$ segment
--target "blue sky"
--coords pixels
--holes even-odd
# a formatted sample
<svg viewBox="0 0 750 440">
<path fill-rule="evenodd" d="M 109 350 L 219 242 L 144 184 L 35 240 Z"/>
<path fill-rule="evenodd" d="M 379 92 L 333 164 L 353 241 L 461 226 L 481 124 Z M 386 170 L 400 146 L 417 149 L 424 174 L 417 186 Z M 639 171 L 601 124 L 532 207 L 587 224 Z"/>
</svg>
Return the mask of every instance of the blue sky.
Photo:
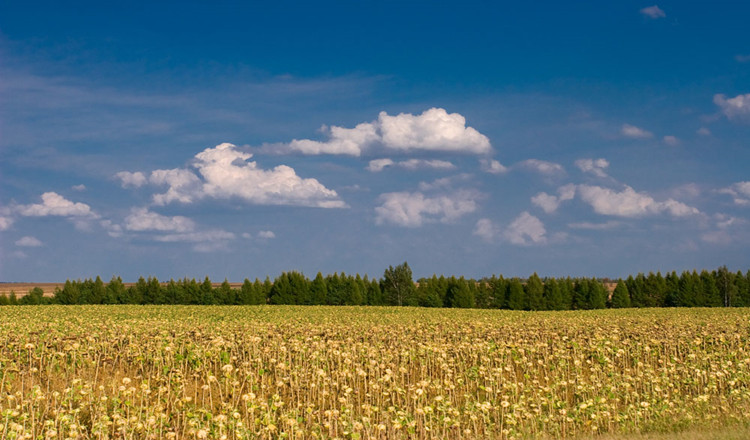
<svg viewBox="0 0 750 440">
<path fill-rule="evenodd" d="M 0 12 L 0 281 L 58 281 L 70 278 L 120 275 L 128 281 L 143 275 L 241 280 L 299 270 L 310 276 L 337 271 L 381 276 L 386 266 L 408 261 L 416 275 L 453 274 L 477 277 L 491 274 L 618 277 L 639 272 L 714 268 L 725 264 L 733 270 L 750 268 L 750 42 L 746 22 L 750 8 L 745 2 L 540 2 L 532 4 L 489 2 L 215 2 L 131 2 L 114 6 L 98 2 L 4 2 Z"/>
</svg>

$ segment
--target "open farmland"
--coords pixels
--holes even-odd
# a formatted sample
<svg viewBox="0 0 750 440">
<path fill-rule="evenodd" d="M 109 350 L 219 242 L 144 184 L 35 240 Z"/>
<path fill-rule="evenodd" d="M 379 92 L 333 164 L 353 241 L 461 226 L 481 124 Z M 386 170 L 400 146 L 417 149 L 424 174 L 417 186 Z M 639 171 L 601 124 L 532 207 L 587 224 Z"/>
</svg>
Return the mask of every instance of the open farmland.
<svg viewBox="0 0 750 440">
<path fill-rule="evenodd" d="M 360 307 L 247 306 L 239 307 L 185 306 L 50 306 L 0 308 L 0 403 L 2 438 L 455 438 L 587 437 L 600 433 L 670 432 L 731 426 L 743 429 L 750 423 L 750 313 L 747 309 L 687 309 L 609 310 L 582 312 L 522 312 L 475 310 Z"/>
</svg>

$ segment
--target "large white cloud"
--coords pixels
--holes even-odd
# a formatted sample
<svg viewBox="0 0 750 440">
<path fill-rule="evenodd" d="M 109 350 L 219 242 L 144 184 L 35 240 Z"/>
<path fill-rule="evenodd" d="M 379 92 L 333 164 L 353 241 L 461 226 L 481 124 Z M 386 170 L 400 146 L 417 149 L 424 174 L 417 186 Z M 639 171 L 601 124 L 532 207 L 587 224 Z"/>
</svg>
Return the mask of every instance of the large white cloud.
<svg viewBox="0 0 750 440">
<path fill-rule="evenodd" d="M 289 150 L 305 154 L 341 154 L 359 156 L 367 149 L 376 145 L 386 149 L 405 152 L 420 151 L 462 152 L 477 154 L 486 154 L 491 152 L 491 146 L 488 138 L 472 127 L 466 126 L 465 117 L 457 113 L 449 113 L 441 108 L 431 108 L 418 115 L 403 113 L 393 116 L 381 111 L 376 121 L 358 124 L 355 128 L 350 129 L 341 127 L 323 127 L 323 132 L 329 136 L 327 141 L 301 140 L 295 139 L 286 146 Z"/>
<path fill-rule="evenodd" d="M 206 149 L 196 155 L 191 165 L 194 170 L 186 169 L 154 170 L 150 175 L 149 182 L 155 185 L 168 186 L 167 192 L 153 195 L 154 204 L 165 205 L 173 202 L 192 203 L 204 198 L 223 199 L 236 198 L 252 204 L 275 205 L 290 205 L 329 208 L 342 208 L 346 206 L 335 191 L 327 188 L 314 178 L 300 178 L 291 167 L 283 165 L 267 170 L 259 168 L 256 162 L 249 162 L 252 154 L 239 151 L 235 145 L 224 143 L 215 147 Z"/>
<path fill-rule="evenodd" d="M 195 223 L 191 219 L 181 216 L 166 216 L 150 211 L 146 208 L 133 208 L 131 212 L 125 219 L 125 229 L 132 231 L 154 231 L 185 232 L 191 231 L 195 229 Z"/>
<path fill-rule="evenodd" d="M 433 196 L 427 196 L 421 192 L 399 192 L 387 193 L 380 196 L 381 205 L 375 208 L 377 224 L 391 223 L 399 226 L 418 227 L 426 223 L 438 221 L 445 223 L 449 223 L 469 213 L 476 211 L 478 194 L 474 191 L 462 190 L 453 193 Z"/>
<path fill-rule="evenodd" d="M 368 165 L 367 170 L 373 172 L 379 172 L 388 167 L 396 167 L 411 170 L 424 169 L 424 168 L 440 170 L 450 170 L 455 168 L 455 165 L 451 162 L 443 160 L 411 159 L 397 162 L 388 158 L 379 159 L 371 160 Z"/>
<path fill-rule="evenodd" d="M 735 121 L 750 122 L 750 93 L 738 95 L 736 97 L 727 99 L 725 95 L 719 94 L 714 95 L 713 101 L 721 110 L 724 115 L 729 119 Z"/>
<path fill-rule="evenodd" d="M 98 215 L 93 212 L 88 204 L 73 202 L 54 192 L 47 192 L 41 195 L 42 204 L 19 205 L 16 209 L 19 214 L 23 216 L 32 216 L 36 217 L 51 216 L 76 217 L 81 218 L 98 218 Z"/>
<path fill-rule="evenodd" d="M 637 192 L 627 185 L 624 190 L 619 191 L 598 186 L 578 185 L 576 190 L 582 200 L 592 206 L 595 212 L 604 215 L 624 217 L 639 217 L 667 213 L 675 217 L 681 217 L 700 214 L 698 209 L 672 199 L 661 202 L 657 202 L 654 198 L 645 193 Z"/>
</svg>

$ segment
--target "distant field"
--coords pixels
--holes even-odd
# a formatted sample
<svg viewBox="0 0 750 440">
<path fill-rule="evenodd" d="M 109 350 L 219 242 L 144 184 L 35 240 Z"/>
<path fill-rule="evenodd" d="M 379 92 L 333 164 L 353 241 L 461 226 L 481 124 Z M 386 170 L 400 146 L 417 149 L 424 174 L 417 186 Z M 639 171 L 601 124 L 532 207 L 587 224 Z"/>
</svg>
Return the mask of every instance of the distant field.
<svg viewBox="0 0 750 440">
<path fill-rule="evenodd" d="M 0 295 L 4 294 L 7 296 L 14 291 L 19 298 L 27 294 L 31 290 L 36 287 L 42 288 L 44 295 L 50 297 L 54 295 L 55 289 L 60 288 L 61 290 L 65 283 L 4 283 L 0 282 Z M 233 288 L 237 289 L 241 287 L 243 283 L 229 283 Z M 136 283 L 124 283 L 125 287 L 130 287 Z M 215 287 L 219 287 L 222 283 L 211 283 Z M 166 283 L 162 283 L 164 286 Z"/>
<path fill-rule="evenodd" d="M 0 412 L 3 416 L 0 438 L 225 438 L 343 438 L 362 439 L 587 438 L 606 433 L 604 438 L 661 439 L 743 438 L 750 423 L 750 309 L 652 309 L 575 312 L 517 312 L 490 310 L 299 306 L 18 306 L 0 308 Z"/>
</svg>

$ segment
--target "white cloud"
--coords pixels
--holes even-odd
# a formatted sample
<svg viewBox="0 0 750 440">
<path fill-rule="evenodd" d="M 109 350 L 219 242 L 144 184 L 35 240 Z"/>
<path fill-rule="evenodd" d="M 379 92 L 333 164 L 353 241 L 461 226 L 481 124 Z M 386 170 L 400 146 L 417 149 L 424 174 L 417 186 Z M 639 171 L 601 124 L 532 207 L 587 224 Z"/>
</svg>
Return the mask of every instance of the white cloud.
<svg viewBox="0 0 750 440">
<path fill-rule="evenodd" d="M 249 232 L 245 232 L 241 234 L 242 237 L 246 239 L 252 239 L 252 234 L 248 233 Z"/>
<path fill-rule="evenodd" d="M 492 174 L 501 174 L 507 172 L 508 168 L 502 165 L 499 161 L 492 159 L 480 159 L 480 166 L 483 171 Z"/>
<path fill-rule="evenodd" d="M 663 141 L 666 145 L 671 146 L 676 146 L 680 144 L 680 142 L 678 138 L 674 136 L 670 135 L 667 135 L 663 137 Z"/>
<path fill-rule="evenodd" d="M 174 232 L 188 232 L 195 230 L 195 224 L 191 219 L 181 216 L 175 216 L 171 217 L 152 212 L 145 208 L 135 208 L 131 210 L 131 214 L 125 218 L 125 229 L 132 231 L 151 231 Z"/>
<path fill-rule="evenodd" d="M 536 217 L 527 212 L 523 212 L 513 221 L 503 233 L 504 238 L 512 244 L 521 245 L 542 244 L 546 242 L 546 230 L 543 223 Z"/>
<path fill-rule="evenodd" d="M 529 159 L 517 164 L 522 168 L 539 173 L 545 175 L 549 176 L 563 174 L 565 171 L 562 165 L 556 163 L 535 159 Z"/>
<path fill-rule="evenodd" d="M 383 159 L 379 159 L 371 160 L 368 165 L 367 170 L 373 172 L 380 172 L 385 168 L 394 166 L 409 170 L 414 170 L 422 168 L 428 168 L 442 170 L 454 169 L 455 165 L 449 161 L 439 160 L 413 159 L 409 159 L 404 161 L 396 162 L 391 159 L 385 158 Z"/>
<path fill-rule="evenodd" d="M 635 139 L 648 139 L 653 137 L 653 133 L 638 127 L 628 124 L 623 124 L 621 130 L 621 134 L 627 137 Z"/>
<path fill-rule="evenodd" d="M 43 245 L 41 241 L 36 238 L 32 236 L 24 236 L 15 242 L 16 246 L 25 247 L 39 247 Z"/>
<path fill-rule="evenodd" d="M 706 127 L 702 127 L 698 129 L 696 133 L 703 136 L 709 136 L 711 135 L 711 131 L 707 128 Z"/>
<path fill-rule="evenodd" d="M 192 203 L 204 198 L 223 199 L 237 198 L 249 203 L 267 205 L 290 205 L 329 208 L 344 208 L 348 206 L 341 200 L 336 192 L 327 188 L 314 178 L 300 178 L 290 166 L 281 165 L 269 170 L 260 169 L 255 162 L 248 162 L 252 154 L 239 151 L 235 145 L 224 143 L 212 148 L 208 148 L 196 155 L 191 165 L 198 174 L 189 169 L 154 170 L 148 179 L 151 184 L 168 186 L 167 192 L 153 195 L 154 204 L 165 205 L 173 202 Z"/>
<path fill-rule="evenodd" d="M 742 206 L 746 206 L 750 205 L 750 181 L 744 181 L 735 183 L 728 187 L 720 189 L 719 193 L 731 195 L 735 204 Z"/>
<path fill-rule="evenodd" d="M 477 209 L 478 192 L 464 190 L 449 194 L 429 197 L 420 192 L 398 192 L 382 194 L 379 199 L 383 203 L 376 208 L 376 224 L 392 223 L 400 226 L 417 227 L 425 223 L 437 221 L 448 223 L 456 220 L 466 214 L 473 212 Z"/>
<path fill-rule="evenodd" d="M 471 234 L 478 236 L 487 242 L 492 242 L 500 233 L 499 227 L 494 224 L 491 220 L 486 218 L 483 218 L 478 220 Z"/>
<path fill-rule="evenodd" d="M 269 230 L 259 231 L 258 236 L 259 238 L 268 239 L 272 239 L 276 237 L 275 233 L 272 231 Z"/>
<path fill-rule="evenodd" d="M 625 217 L 637 217 L 667 213 L 675 217 L 681 217 L 699 214 L 700 211 L 683 203 L 670 199 L 659 203 L 646 193 L 640 193 L 627 186 L 620 192 L 607 188 L 585 185 L 577 185 L 577 191 L 583 201 L 591 205 L 597 214 Z"/>
<path fill-rule="evenodd" d="M 169 234 L 155 237 L 155 241 L 172 243 L 173 242 L 180 242 L 193 243 L 193 250 L 200 252 L 212 252 L 226 249 L 228 243 L 236 237 L 233 233 L 221 230 L 209 230 L 205 231 Z"/>
<path fill-rule="evenodd" d="M 536 195 L 531 199 L 532 203 L 538 206 L 548 214 L 556 211 L 561 202 L 573 199 L 575 195 L 576 186 L 572 184 L 568 184 L 558 188 L 558 196 L 551 195 L 543 192 Z"/>
<path fill-rule="evenodd" d="M 582 222 L 574 223 L 569 223 L 568 227 L 572 229 L 593 230 L 609 230 L 618 227 L 622 224 L 617 221 L 608 221 L 603 223 Z"/>
<path fill-rule="evenodd" d="M 15 221 L 10 217 L 4 216 L 0 216 L 0 231 L 4 231 L 9 229 Z"/>
<path fill-rule="evenodd" d="M 723 214 L 716 214 L 712 217 L 715 222 L 715 229 L 707 232 L 701 235 L 701 239 L 705 242 L 720 245 L 728 245 L 734 243 L 745 241 L 747 238 L 747 226 L 748 221 L 743 219 Z"/>
<path fill-rule="evenodd" d="M 330 140 L 322 142 L 305 139 L 301 140 L 294 140 L 289 144 L 289 148 L 293 151 L 311 155 L 326 154 L 340 154 L 356 156 L 360 156 L 364 148 L 380 140 L 375 123 L 362 123 L 351 129 L 336 126 L 328 127 L 323 126 L 321 131 L 328 134 Z"/>
<path fill-rule="evenodd" d="M 666 16 L 665 12 L 660 8 L 656 5 L 643 8 L 638 11 L 643 15 L 651 19 L 665 18 Z"/>
<path fill-rule="evenodd" d="M 606 159 L 601 158 L 597 159 L 580 159 L 575 161 L 575 165 L 583 172 L 592 174 L 598 177 L 604 178 L 608 177 L 607 173 L 604 171 L 609 165 L 609 163 Z"/>
<path fill-rule="evenodd" d="M 87 218 L 98 218 L 98 215 L 93 212 L 88 204 L 80 203 L 75 203 L 54 192 L 47 192 L 41 195 L 42 203 L 40 204 L 20 205 L 16 208 L 19 214 L 26 216 L 33 216 L 37 217 L 48 216 L 57 216 Z"/>
<path fill-rule="evenodd" d="M 491 151 L 489 139 L 474 128 L 466 126 L 466 119 L 458 113 L 449 113 L 441 108 L 431 108 L 418 115 L 403 113 L 393 116 L 381 111 L 376 121 L 358 124 L 353 130 L 336 126 L 324 127 L 322 131 L 329 137 L 327 141 L 301 140 L 295 139 L 285 147 L 292 151 L 307 154 L 341 154 L 359 156 L 367 149 L 377 144 L 388 150 L 393 150 L 405 152 L 420 151 L 464 152 L 478 154 L 485 154 Z"/>
<path fill-rule="evenodd" d="M 115 174 L 115 178 L 120 179 L 122 188 L 130 188 L 128 187 L 136 188 L 140 187 L 146 184 L 148 180 L 145 175 L 141 172 L 135 172 L 121 171 Z"/>
<path fill-rule="evenodd" d="M 71 187 L 73 190 L 81 192 L 81 191 L 85 191 L 87 189 L 85 185 L 83 184 L 79 184 Z"/>
<path fill-rule="evenodd" d="M 737 95 L 736 97 L 727 99 L 725 95 L 719 94 L 714 95 L 713 102 L 720 108 L 722 112 L 729 120 L 738 121 L 750 122 L 750 93 L 742 95 Z"/>
</svg>

